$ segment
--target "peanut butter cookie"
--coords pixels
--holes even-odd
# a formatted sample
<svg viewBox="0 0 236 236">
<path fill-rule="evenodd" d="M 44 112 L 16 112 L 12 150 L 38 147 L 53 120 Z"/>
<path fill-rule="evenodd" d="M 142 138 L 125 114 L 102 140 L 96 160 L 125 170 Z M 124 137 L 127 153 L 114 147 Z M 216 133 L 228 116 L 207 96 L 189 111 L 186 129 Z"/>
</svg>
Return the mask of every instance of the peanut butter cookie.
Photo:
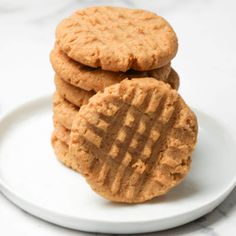
<svg viewBox="0 0 236 236">
<path fill-rule="evenodd" d="M 54 119 L 55 119 L 67 129 L 69 130 L 71 129 L 73 120 L 76 114 L 79 110 L 79 107 L 77 107 L 70 103 L 56 92 L 53 97 L 53 105 Z"/>
<path fill-rule="evenodd" d="M 92 67 L 99 67 L 104 70 L 115 71 L 121 71 L 125 72 L 130 69 L 141 71 L 145 71 L 159 68 L 169 63 L 176 54 L 178 46 L 176 34 L 172 28 L 166 20 L 152 12 L 142 10 L 113 7 L 101 7 L 92 7 L 77 11 L 71 16 L 63 20 L 58 26 L 56 30 L 56 40 L 62 50 L 71 58 L 85 65 Z"/>
<path fill-rule="evenodd" d="M 139 78 L 141 79 L 124 80 L 120 83 L 105 88 L 104 92 L 99 92 L 90 99 L 88 104 L 83 106 L 77 114 L 73 122 L 70 139 L 69 151 L 75 167 L 82 173 L 93 190 L 104 197 L 113 201 L 131 203 L 143 202 L 165 193 L 182 181 L 190 169 L 191 159 L 191 155 L 196 143 L 197 137 L 197 120 L 194 114 L 175 90 L 165 83 L 151 78 Z"/>
<path fill-rule="evenodd" d="M 119 82 L 126 78 L 151 77 L 155 78 L 159 80 L 166 81 L 171 70 L 170 63 L 160 68 L 149 71 L 142 72 L 131 70 L 124 73 L 122 72 L 113 72 L 102 70 L 99 68 L 92 68 L 81 64 L 69 58 L 66 54 L 62 52 L 56 44 L 50 55 L 50 58 L 52 66 L 58 77 L 62 78 L 62 79 L 70 84 L 88 91 L 92 90 L 96 92 L 103 90 L 104 88 L 108 86 Z"/>
<path fill-rule="evenodd" d="M 89 98 L 95 94 L 95 92 L 91 91 L 87 91 L 78 87 L 76 87 L 66 82 L 63 79 L 59 78 L 56 74 L 55 79 L 54 79 L 57 91 L 61 96 L 74 105 L 80 107 L 83 105 L 88 103 Z"/>
<path fill-rule="evenodd" d="M 162 80 L 164 82 L 169 84 L 173 89 L 177 90 L 179 89 L 180 81 L 178 74 L 172 67 L 168 77 L 167 78 Z"/>
<path fill-rule="evenodd" d="M 62 125 L 61 125 L 59 121 L 54 117 L 53 121 L 54 125 L 54 132 L 53 132 L 54 134 L 57 138 L 58 139 L 62 142 L 68 145 L 69 145 L 70 132 L 71 132 L 70 130 L 66 128 Z"/>
<path fill-rule="evenodd" d="M 93 96 L 96 93 L 92 91 L 86 91 L 78 87 L 76 87 L 66 82 L 63 79 L 59 78 L 56 74 L 55 79 L 55 83 L 57 91 L 60 95 L 61 96 L 76 106 L 80 107 L 83 105 L 88 103 L 89 98 Z M 179 78 L 177 73 L 172 69 L 171 70 L 171 71 L 168 77 L 169 78 L 164 79 L 163 77 L 163 82 L 170 84 L 172 88 L 178 90 L 179 84 Z"/>
<path fill-rule="evenodd" d="M 68 149 L 69 149 L 68 145 L 56 137 L 55 133 L 52 134 L 51 142 L 56 156 L 61 163 L 62 163 L 66 166 L 75 170 L 78 172 L 78 171 L 73 164 L 72 160 L 68 153 Z"/>
</svg>

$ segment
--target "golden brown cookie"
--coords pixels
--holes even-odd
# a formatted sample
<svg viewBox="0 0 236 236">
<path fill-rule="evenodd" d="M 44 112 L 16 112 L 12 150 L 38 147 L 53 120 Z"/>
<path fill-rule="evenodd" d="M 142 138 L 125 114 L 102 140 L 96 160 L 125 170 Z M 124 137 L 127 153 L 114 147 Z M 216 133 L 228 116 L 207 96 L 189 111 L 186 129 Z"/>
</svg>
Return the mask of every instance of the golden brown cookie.
<svg viewBox="0 0 236 236">
<path fill-rule="evenodd" d="M 167 78 L 162 80 L 164 82 L 169 84 L 173 89 L 177 90 L 179 89 L 180 81 L 179 77 L 176 71 L 175 71 L 172 67 L 168 77 Z"/>
<path fill-rule="evenodd" d="M 54 132 L 52 135 L 51 142 L 56 156 L 60 162 L 64 164 L 64 165 L 77 171 L 79 170 L 75 169 L 75 166 L 73 166 L 72 160 L 68 153 L 68 148 L 69 148 L 67 144 L 63 142 L 59 139 L 57 137 L 55 134 Z"/>
<path fill-rule="evenodd" d="M 58 139 L 62 142 L 68 145 L 69 145 L 70 131 L 70 130 L 66 128 L 54 117 L 53 121 L 54 125 L 54 134 L 57 138 Z"/>
<path fill-rule="evenodd" d="M 96 92 L 103 90 L 106 87 L 113 84 L 118 83 L 124 79 L 127 78 L 149 77 L 153 77 L 159 80 L 166 81 L 171 70 L 170 63 L 158 69 L 155 69 L 150 71 L 142 72 L 131 70 L 124 73 L 122 72 L 113 72 L 102 70 L 99 68 L 92 68 L 81 64 L 69 58 L 66 54 L 62 52 L 56 44 L 55 47 L 52 51 L 50 55 L 50 59 L 54 70 L 58 76 L 68 83 L 81 88 L 88 91 L 92 90 Z"/>
<path fill-rule="evenodd" d="M 76 106 L 80 107 L 83 105 L 88 103 L 89 98 L 93 96 L 96 93 L 91 91 L 86 91 L 78 87 L 76 87 L 66 82 L 63 79 L 59 78 L 56 74 L 55 79 L 55 83 L 57 91 L 60 95 L 68 101 Z M 177 73 L 172 69 L 171 68 L 171 72 L 169 74 L 168 78 L 163 79 L 163 81 L 170 84 L 172 88 L 178 90 L 179 84 L 179 78 Z"/>
<path fill-rule="evenodd" d="M 58 93 L 64 98 L 76 106 L 80 107 L 81 106 L 88 103 L 89 98 L 95 94 L 95 92 L 91 91 L 87 91 L 78 87 L 76 87 L 66 82 L 62 79 L 60 78 L 56 75 L 54 80 L 56 87 Z"/>
<path fill-rule="evenodd" d="M 70 138 L 69 152 L 77 169 L 83 174 L 92 189 L 104 197 L 113 201 L 132 203 L 143 202 L 165 193 L 182 181 L 190 169 L 191 155 L 196 143 L 197 135 L 197 121 L 195 115 L 185 103 L 176 90 L 171 89 L 169 85 L 151 78 L 145 78 L 141 79 L 125 80 L 120 83 L 106 88 L 103 92 L 99 92 L 90 99 L 88 104 L 83 106 L 74 120 Z"/>
<path fill-rule="evenodd" d="M 53 105 L 54 119 L 58 120 L 64 127 L 70 130 L 71 129 L 73 120 L 76 114 L 79 110 L 79 107 L 77 107 L 72 104 L 62 97 L 56 92 L 53 97 Z"/>
<path fill-rule="evenodd" d="M 115 71 L 126 71 L 130 69 L 141 71 L 145 71 L 159 68 L 169 63 L 176 54 L 178 46 L 176 35 L 169 23 L 161 17 L 152 12 L 142 10 L 113 7 L 103 7 L 92 7 L 77 11 L 71 16 L 63 20 L 58 26 L 56 30 L 56 40 L 62 50 L 71 58 L 85 65 L 92 67 L 100 67 L 104 70 Z"/>
</svg>

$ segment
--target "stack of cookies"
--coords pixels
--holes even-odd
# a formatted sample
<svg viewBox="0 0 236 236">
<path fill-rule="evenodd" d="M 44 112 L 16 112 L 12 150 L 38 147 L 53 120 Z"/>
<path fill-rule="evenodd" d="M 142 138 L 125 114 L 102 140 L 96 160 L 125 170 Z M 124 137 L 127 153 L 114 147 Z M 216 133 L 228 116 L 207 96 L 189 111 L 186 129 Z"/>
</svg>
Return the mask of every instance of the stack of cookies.
<svg viewBox="0 0 236 236">
<path fill-rule="evenodd" d="M 197 123 L 195 116 L 177 92 L 179 85 L 179 77 L 172 67 L 170 62 L 176 54 L 178 45 L 175 33 L 170 25 L 161 17 L 149 11 L 110 7 L 91 7 L 77 12 L 62 21 L 58 26 L 56 32 L 56 42 L 50 55 L 51 63 L 55 72 L 55 79 L 56 91 L 53 98 L 54 121 L 54 129 L 52 137 L 52 145 L 59 160 L 67 166 L 81 173 L 85 178 L 94 191 L 108 199 L 120 202 L 142 202 L 165 193 L 180 182 L 188 172 L 190 165 L 190 155 L 196 143 Z"/>
</svg>

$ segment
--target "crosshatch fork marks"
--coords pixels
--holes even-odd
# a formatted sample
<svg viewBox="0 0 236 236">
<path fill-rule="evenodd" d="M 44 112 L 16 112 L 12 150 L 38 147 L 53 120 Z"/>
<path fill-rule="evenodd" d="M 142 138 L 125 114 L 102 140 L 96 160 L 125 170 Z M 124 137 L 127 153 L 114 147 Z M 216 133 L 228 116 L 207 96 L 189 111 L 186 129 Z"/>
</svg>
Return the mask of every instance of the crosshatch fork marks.
<svg viewBox="0 0 236 236">
<path fill-rule="evenodd" d="M 136 188 L 141 188 L 140 185 L 136 186 L 142 176 L 146 175 L 149 171 L 149 170 L 152 166 L 154 161 L 157 161 L 158 157 L 157 159 L 153 154 L 153 153 L 155 149 L 160 150 L 161 148 L 161 144 L 162 144 L 165 137 L 164 135 L 166 131 L 166 130 L 169 126 L 172 118 L 173 118 L 174 111 L 173 110 L 171 117 L 170 115 L 169 121 L 165 124 L 158 125 L 162 128 L 158 131 L 160 135 L 151 147 L 151 155 L 143 160 L 144 168 L 145 168 L 142 174 L 138 173 L 134 169 L 131 175 L 131 176 L 126 175 L 122 183 L 123 184 L 122 188 L 125 192 L 125 188 L 127 193 L 126 197 L 128 198 L 132 198 L 135 194 L 136 192 Z M 151 121 L 147 122 L 147 127 L 145 135 L 147 138 L 145 142 L 140 143 L 140 148 L 136 148 L 141 151 L 139 153 L 135 152 L 141 160 L 142 156 L 140 154 L 146 144 L 150 139 L 150 135 L 152 128 L 156 128 L 154 126 L 158 123 L 158 119 L 164 110 L 166 104 L 164 103 L 168 100 L 166 96 L 162 98 L 161 102 L 159 105 L 155 113 L 154 114 L 154 119 Z M 175 105 L 176 104 L 171 105 L 174 107 Z"/>
<path fill-rule="evenodd" d="M 114 158 L 118 160 L 119 160 L 121 166 L 123 167 L 119 167 L 119 168 L 114 170 L 115 174 L 117 172 L 113 180 L 114 181 L 110 183 L 111 190 L 114 194 L 115 193 L 120 189 L 121 179 L 122 181 L 122 175 L 120 175 L 120 171 L 124 173 L 125 169 L 124 166 L 125 159 L 129 154 L 127 153 L 131 142 L 134 137 L 134 135 L 136 131 L 140 121 L 144 115 L 146 113 L 143 113 L 138 110 L 134 106 L 130 106 L 130 108 L 126 114 L 133 113 L 134 121 L 130 130 L 128 133 L 126 129 L 126 137 L 124 141 L 120 144 L 119 151 L 117 157 Z M 148 105 L 151 99 L 151 94 L 147 94 L 145 98 L 140 106 L 140 110 L 145 109 Z M 131 162 L 134 157 L 130 157 Z"/>
<path fill-rule="evenodd" d="M 161 132 L 161 133 L 160 139 L 157 140 L 153 147 L 151 156 L 147 163 L 147 167 L 146 172 L 142 175 L 138 185 L 136 188 L 136 189 L 135 193 L 140 194 L 141 190 L 141 189 L 148 181 L 149 176 L 151 176 L 152 171 L 154 171 L 156 167 L 156 163 L 158 162 L 160 153 L 162 151 L 168 137 L 169 133 L 174 125 L 174 124 L 176 121 L 180 108 L 179 100 L 177 100 L 173 106 L 175 107 L 175 109 L 172 114 L 169 120 L 164 126 Z M 165 134 L 165 136 L 161 134 L 166 133 Z"/>
<path fill-rule="evenodd" d="M 150 117 L 148 120 L 147 118 L 146 125 L 149 123 L 146 127 L 145 132 L 142 134 L 146 136 L 148 134 L 149 134 L 152 127 L 152 125 L 155 121 L 155 119 L 162 111 L 164 104 L 166 100 L 166 98 L 167 97 L 163 96 L 160 101 L 158 108 L 157 107 L 156 113 L 152 121 L 150 121 Z M 131 149 L 129 145 L 130 143 L 129 141 L 127 148 L 128 148 L 127 152 L 128 152 L 132 155 L 132 159 L 130 164 L 129 167 L 130 169 L 131 167 L 131 173 L 133 172 L 132 167 L 133 164 L 140 159 L 140 157 L 138 153 L 139 151 L 141 152 L 144 147 L 146 143 L 146 141 L 144 142 L 138 143 L 137 148 L 137 155 L 134 155 L 134 150 Z M 123 179 L 121 179 L 120 187 L 119 190 L 123 189 L 122 188 L 127 182 L 130 177 L 130 173 L 127 172 L 123 177 Z M 136 126 L 134 130 L 133 129 L 133 134 L 130 141 L 131 141 L 133 137 L 134 139 L 134 135 L 136 131 Z M 141 116 L 139 120 L 140 121 L 143 116 Z M 125 171 L 124 172 L 125 174 Z M 118 190 L 117 191 L 118 193 Z"/>
<path fill-rule="evenodd" d="M 118 102 L 123 105 L 121 105 L 121 109 L 117 111 L 116 117 L 108 126 L 107 130 L 108 130 L 107 134 L 102 138 L 101 146 L 100 147 L 107 159 L 103 164 L 101 171 L 102 171 L 104 175 L 103 176 L 99 175 L 100 176 L 99 181 L 104 182 L 106 177 L 107 180 L 108 180 L 107 176 L 105 175 L 108 175 L 110 170 L 109 163 L 107 163 L 111 161 L 112 157 L 108 154 L 112 147 L 117 145 L 116 140 L 117 142 L 117 136 L 120 130 L 124 129 L 124 122 L 130 113 L 132 118 L 132 116 L 134 116 L 134 120 L 132 123 L 131 128 L 129 133 L 126 133 L 126 137 L 124 141 L 125 142 L 120 143 L 119 147 L 117 151 L 117 156 L 114 157 L 116 163 L 118 163 L 118 167 L 111 170 L 115 174 L 117 170 L 118 172 L 119 165 L 121 165 L 125 154 L 129 146 L 129 144 L 132 139 L 138 124 L 143 114 L 139 111 L 135 109 L 135 107 L 127 104 L 122 101 Z M 146 94 L 145 98 L 140 106 L 143 109 L 148 105 L 151 97 L 151 94 Z M 132 100 L 138 98 L 134 96 Z M 110 185 L 112 186 L 112 182 Z"/>
<path fill-rule="evenodd" d="M 99 151 L 89 140 L 85 140 L 86 145 L 88 150 L 90 148 L 94 153 L 98 154 L 99 157 L 106 166 L 113 163 L 113 168 L 118 162 L 118 166 L 122 164 L 123 157 L 126 152 L 126 150 L 129 146 L 129 144 L 132 139 L 136 129 L 143 114 L 142 112 L 129 104 L 119 101 L 119 104 L 122 104 L 120 109 L 117 111 L 116 115 L 112 119 L 110 118 L 111 122 L 108 124 L 107 131 L 108 131 L 102 138 L 102 139 Z M 129 132 L 124 142 L 120 144 L 117 157 L 113 161 L 108 154 L 113 145 L 117 145 L 117 136 L 120 130 L 124 128 L 123 124 L 125 119 L 127 118 L 127 114 L 132 114 L 135 118 L 135 119 L 130 130 L 132 133 Z M 147 94 L 141 105 L 142 110 L 146 108 L 149 103 L 152 94 Z M 89 129 L 96 132 L 96 134 L 102 134 L 103 130 L 96 129 L 94 130 L 91 124 L 89 124 Z M 91 165 L 91 169 L 95 168 L 93 165 L 99 163 L 94 161 Z M 102 167 L 104 172 L 108 174 L 108 170 L 106 170 L 106 167 Z M 103 116 L 103 120 L 108 120 L 108 118 Z M 84 137 L 80 137 L 81 140 Z M 127 133 L 127 128 L 126 131 Z"/>
<path fill-rule="evenodd" d="M 180 130 L 188 128 L 188 118 L 194 123 L 194 115 L 185 104 L 176 91 L 172 90 L 163 83 L 145 80 L 141 80 L 141 85 L 134 80 L 123 82 L 106 90 L 105 95 L 101 94 L 92 100 L 88 109 L 82 109 L 79 117 L 77 130 L 74 129 L 75 133 L 74 145 L 72 151 L 82 156 L 80 172 L 84 174 L 91 187 L 98 193 L 107 198 L 114 201 L 127 202 L 142 202 L 164 193 L 174 186 L 184 177 L 188 170 L 189 165 L 183 167 L 179 165 L 185 157 L 191 155 L 194 144 L 190 136 L 186 134 L 186 143 L 189 139 L 190 145 L 189 150 L 182 149 L 177 151 L 177 153 L 173 153 L 173 149 L 179 149 L 181 135 L 177 134 L 174 127 L 180 127 Z M 176 182 L 171 176 L 176 173 L 183 173 Z M 125 87 L 125 83 L 133 85 Z M 170 144 L 174 148 L 168 148 Z M 80 120 L 84 118 L 84 123 Z M 79 128 L 80 126 L 84 131 Z"/>
<path fill-rule="evenodd" d="M 102 138 L 100 149 L 99 149 L 94 145 L 90 141 L 86 140 L 86 144 L 87 148 L 93 150 L 93 152 L 98 154 L 99 158 L 101 159 L 99 163 L 94 159 L 91 165 L 91 170 L 95 168 L 94 164 L 100 169 L 96 171 L 98 178 L 99 182 L 104 184 L 110 171 L 114 172 L 113 173 L 113 181 L 110 180 L 109 186 L 105 186 L 110 188 L 113 194 L 118 193 L 118 191 L 128 183 L 130 178 L 132 178 L 133 174 L 137 174 L 132 166 L 132 165 L 142 157 L 140 155 L 134 156 L 133 151 L 130 147 L 130 143 L 133 139 L 140 121 L 145 114 L 145 113 L 140 111 L 149 105 L 151 98 L 150 93 L 144 100 L 141 106 L 136 109 L 136 107 L 129 105 L 129 106 L 125 103 L 120 107 L 122 107 L 117 113 L 112 121 L 108 126 L 108 132 L 111 128 L 112 133 L 111 136 L 109 132 L 105 134 Z M 159 104 L 154 114 L 146 119 L 146 128 L 143 134 L 149 140 L 150 132 L 153 127 L 157 122 L 158 117 L 162 114 L 166 104 L 165 103 L 167 99 L 166 95 L 160 98 Z M 111 149 L 113 145 L 117 145 L 117 135 L 121 129 L 126 130 L 126 137 L 123 143 L 119 143 L 117 155 L 113 160 L 108 154 Z M 127 136 L 127 130 L 121 125 L 124 121 L 128 114 L 132 114 L 135 118 Z M 147 166 L 143 175 L 150 169 L 155 155 L 152 154 L 145 164 Z M 129 153 L 132 155 L 129 165 L 124 166 L 123 162 Z M 174 115 L 172 114 L 169 120 L 162 130 L 160 132 L 162 137 L 162 133 L 169 127 L 170 121 Z M 137 148 L 138 151 L 141 152 L 145 146 L 146 142 L 140 142 Z M 102 130 L 93 129 L 92 125 L 89 125 L 90 129 L 101 135 L 103 134 Z M 137 182 L 141 178 L 143 176 L 137 176 Z M 161 149 L 160 144 L 157 149 L 159 150 Z M 158 139 L 154 146 L 159 143 Z M 162 142 L 163 137 L 160 138 Z M 108 184 L 107 180 L 105 184 Z M 110 168 L 112 164 L 112 169 Z M 130 170 L 125 170 L 128 168 Z"/>
</svg>

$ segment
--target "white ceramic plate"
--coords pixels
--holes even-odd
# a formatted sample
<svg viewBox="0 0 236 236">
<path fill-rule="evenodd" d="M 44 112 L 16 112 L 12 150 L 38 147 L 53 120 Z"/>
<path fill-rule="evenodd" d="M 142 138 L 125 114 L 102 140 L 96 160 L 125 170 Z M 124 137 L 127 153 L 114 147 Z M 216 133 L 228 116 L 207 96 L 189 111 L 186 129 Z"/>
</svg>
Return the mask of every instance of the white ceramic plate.
<svg viewBox="0 0 236 236">
<path fill-rule="evenodd" d="M 209 212 L 225 199 L 236 184 L 236 171 L 235 144 L 227 128 L 206 114 L 196 111 L 200 126 L 198 144 L 193 156 L 192 170 L 183 183 L 164 196 L 143 204 L 135 205 L 116 204 L 106 201 L 92 191 L 80 175 L 59 163 L 55 157 L 50 144 L 50 138 L 52 130 L 52 118 L 50 97 L 44 97 L 21 106 L 4 117 L 0 123 L 0 190 L 14 203 L 28 212 L 38 217 L 53 223 L 70 228 L 87 231 L 110 233 L 139 233 L 155 231 L 171 228 L 191 221 Z"/>
</svg>

